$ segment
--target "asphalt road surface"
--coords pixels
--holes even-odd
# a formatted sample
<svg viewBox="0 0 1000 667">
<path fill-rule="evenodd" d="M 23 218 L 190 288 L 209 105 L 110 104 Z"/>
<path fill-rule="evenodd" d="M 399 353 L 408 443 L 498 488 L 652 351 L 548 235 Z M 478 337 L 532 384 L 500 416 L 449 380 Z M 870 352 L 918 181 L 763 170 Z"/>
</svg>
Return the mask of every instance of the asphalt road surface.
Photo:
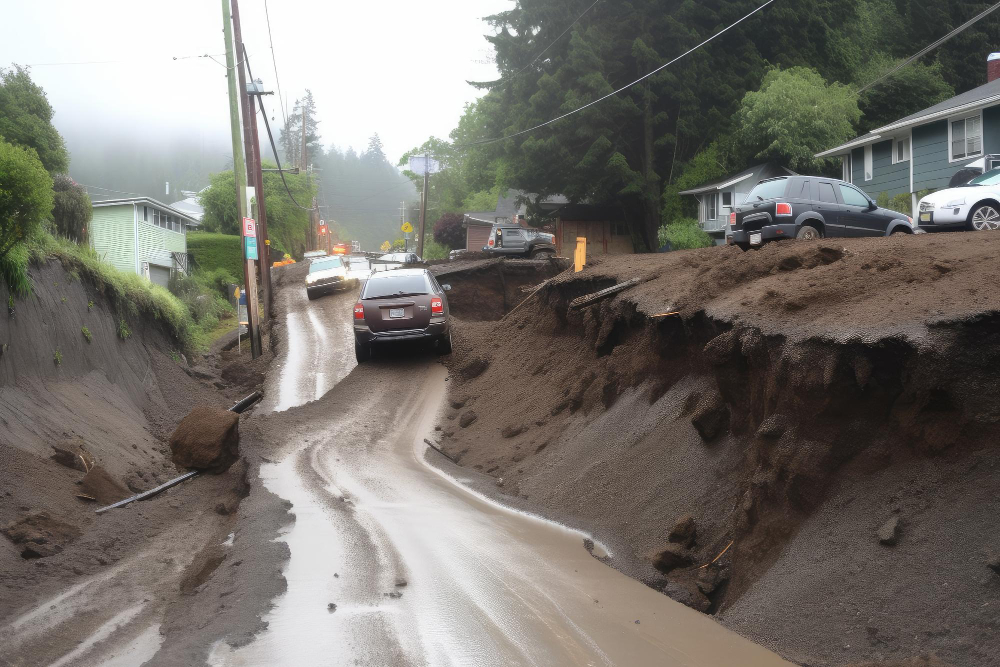
<svg viewBox="0 0 1000 667">
<path fill-rule="evenodd" d="M 432 464 L 423 438 L 431 437 L 446 394 L 447 370 L 431 355 L 414 349 L 356 367 L 350 318 L 356 293 L 340 294 L 309 302 L 295 289 L 285 290 L 288 330 L 279 372 L 271 373 L 268 409 L 280 411 L 299 406 L 284 420 L 276 414 L 270 436 L 285 443 L 280 458 L 260 469 L 267 488 L 291 503 L 295 521 L 283 536 L 292 555 L 283 572 L 289 586 L 265 617 L 268 628 L 249 644 L 235 650 L 221 640 L 214 645 L 209 662 L 218 666 L 375 664 L 456 665 L 785 665 L 773 654 L 598 561 L 584 547 L 585 534 L 502 506 L 461 484 L 462 471 L 441 459 L 449 473 Z"/>
</svg>

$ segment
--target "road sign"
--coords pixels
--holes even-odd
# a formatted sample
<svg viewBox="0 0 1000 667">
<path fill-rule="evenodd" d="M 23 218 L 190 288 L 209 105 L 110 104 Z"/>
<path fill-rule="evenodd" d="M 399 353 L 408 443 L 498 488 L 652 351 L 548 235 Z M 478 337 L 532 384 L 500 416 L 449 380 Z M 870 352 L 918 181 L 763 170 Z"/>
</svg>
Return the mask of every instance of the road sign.
<svg viewBox="0 0 1000 667">
<path fill-rule="evenodd" d="M 389 241 L 385 241 L 381 246 L 381 250 L 384 252 L 388 252 L 391 248 L 391 245 Z"/>
<path fill-rule="evenodd" d="M 246 259 L 251 260 L 258 260 L 258 249 L 256 236 L 247 236 L 245 239 L 246 254 L 245 255 Z"/>
<path fill-rule="evenodd" d="M 256 237 L 256 229 L 255 220 L 251 218 L 243 218 L 243 235 L 246 237 Z"/>
<path fill-rule="evenodd" d="M 410 222 L 406 222 L 401 226 L 401 231 L 408 234 L 413 232 L 413 227 Z"/>
<path fill-rule="evenodd" d="M 414 156 L 409 158 L 409 170 L 419 175 L 423 175 L 425 172 L 431 174 L 438 173 L 442 169 L 439 161 L 433 158 L 422 156 Z"/>
<path fill-rule="evenodd" d="M 326 226 L 321 224 L 318 229 L 318 234 L 321 235 L 326 235 L 327 231 L 327 227 Z"/>
</svg>

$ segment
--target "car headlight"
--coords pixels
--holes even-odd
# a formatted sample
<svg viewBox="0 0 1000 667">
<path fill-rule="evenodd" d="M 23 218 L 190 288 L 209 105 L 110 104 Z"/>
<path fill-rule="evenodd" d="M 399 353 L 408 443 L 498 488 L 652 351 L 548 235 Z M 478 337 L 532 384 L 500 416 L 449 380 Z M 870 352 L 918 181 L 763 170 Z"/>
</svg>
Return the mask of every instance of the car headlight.
<svg viewBox="0 0 1000 667">
<path fill-rule="evenodd" d="M 965 205 L 966 201 L 965 197 L 961 197 L 950 202 L 946 204 L 945 208 L 950 208 Z"/>
<path fill-rule="evenodd" d="M 933 211 L 935 208 L 935 203 L 925 201 L 920 203 L 919 208 L 920 212 Z"/>
</svg>

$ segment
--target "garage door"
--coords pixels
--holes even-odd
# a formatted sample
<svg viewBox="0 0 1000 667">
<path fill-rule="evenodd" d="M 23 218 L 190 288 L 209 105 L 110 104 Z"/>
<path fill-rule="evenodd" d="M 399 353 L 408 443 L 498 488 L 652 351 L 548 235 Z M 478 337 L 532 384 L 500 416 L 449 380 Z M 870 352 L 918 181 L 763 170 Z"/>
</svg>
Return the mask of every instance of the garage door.
<svg viewBox="0 0 1000 667">
<path fill-rule="evenodd" d="M 166 287 L 168 286 L 168 282 L 170 275 L 170 269 L 165 267 L 158 266 L 150 264 L 149 269 L 151 282 Z"/>
<path fill-rule="evenodd" d="M 481 251 L 486 244 L 489 238 L 493 226 L 477 225 L 470 225 L 467 228 L 467 250 L 474 251 Z"/>
</svg>

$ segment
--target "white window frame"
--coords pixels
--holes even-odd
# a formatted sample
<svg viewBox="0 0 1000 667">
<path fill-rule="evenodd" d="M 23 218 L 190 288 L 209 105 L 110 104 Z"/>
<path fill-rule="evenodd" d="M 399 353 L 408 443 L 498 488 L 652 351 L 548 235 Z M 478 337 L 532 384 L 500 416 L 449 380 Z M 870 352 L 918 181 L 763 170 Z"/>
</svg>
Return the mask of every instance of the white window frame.
<svg viewBox="0 0 1000 667">
<path fill-rule="evenodd" d="M 964 114 L 948 118 L 947 124 L 948 128 L 948 154 L 950 163 L 963 162 L 980 157 L 984 154 L 984 130 L 982 109 L 972 114 Z M 966 154 L 957 158 L 953 156 L 953 123 L 964 120 L 966 125 L 966 134 L 965 139 L 967 150 L 968 146 L 968 121 L 974 118 L 978 118 L 979 122 L 979 152 L 970 154 Z"/>
<path fill-rule="evenodd" d="M 864 178 L 865 182 L 873 180 L 873 146 L 870 144 L 864 146 Z"/>
<path fill-rule="evenodd" d="M 898 164 L 911 161 L 912 155 L 912 146 L 910 136 L 899 138 L 894 138 L 892 146 L 892 164 Z M 898 154 L 900 145 L 905 142 L 906 146 L 905 157 L 899 158 Z"/>
<path fill-rule="evenodd" d="M 709 199 L 706 203 L 706 220 L 716 220 L 718 213 L 718 191 L 709 195 Z"/>
<path fill-rule="evenodd" d="M 720 208 L 733 208 L 733 200 L 734 198 L 733 193 L 727 190 L 720 193 L 721 200 L 720 203 Z M 726 193 L 730 195 L 730 204 L 726 205 L 725 202 L 725 197 Z"/>
</svg>

